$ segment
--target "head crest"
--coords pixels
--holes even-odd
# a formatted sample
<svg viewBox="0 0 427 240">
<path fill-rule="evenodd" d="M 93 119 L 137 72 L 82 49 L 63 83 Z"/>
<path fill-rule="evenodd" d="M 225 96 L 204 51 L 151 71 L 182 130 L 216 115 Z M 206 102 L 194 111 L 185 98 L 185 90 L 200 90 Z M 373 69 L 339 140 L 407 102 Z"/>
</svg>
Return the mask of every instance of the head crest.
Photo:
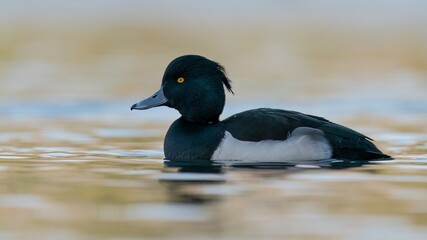
<svg viewBox="0 0 427 240">
<path fill-rule="evenodd" d="M 218 70 L 222 72 L 224 77 L 223 76 L 222 81 L 227 90 L 231 93 L 234 94 L 233 89 L 232 91 L 231 81 L 228 77 L 224 67 L 218 63 L 216 61 L 216 63 L 218 66 Z"/>
<path fill-rule="evenodd" d="M 216 62 L 199 55 L 185 55 L 177 58 L 172 61 L 168 66 L 165 71 L 165 75 L 163 79 L 162 85 L 167 78 L 177 78 L 181 76 L 196 72 L 195 70 L 201 70 L 205 72 L 209 72 L 212 74 L 216 74 L 220 73 L 220 75 L 217 75 L 221 80 L 226 89 L 231 93 L 234 94 L 231 85 L 231 80 L 227 76 L 226 72 L 223 66 Z M 177 75 L 178 76 L 172 76 Z"/>
</svg>

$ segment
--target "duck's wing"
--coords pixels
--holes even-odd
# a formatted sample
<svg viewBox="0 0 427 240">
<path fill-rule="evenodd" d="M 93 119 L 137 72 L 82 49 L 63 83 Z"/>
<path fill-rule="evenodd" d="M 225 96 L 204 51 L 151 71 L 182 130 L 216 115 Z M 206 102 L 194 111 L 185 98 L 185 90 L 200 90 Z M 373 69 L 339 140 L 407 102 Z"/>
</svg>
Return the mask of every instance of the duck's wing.
<svg viewBox="0 0 427 240">
<path fill-rule="evenodd" d="M 277 109 L 262 108 L 247 111 L 233 115 L 221 122 L 225 130 L 229 132 L 233 137 L 242 141 L 246 141 L 257 142 L 265 140 L 286 140 L 295 129 L 303 127 L 317 129 L 323 132 L 323 134 L 329 141 L 333 149 L 333 158 L 340 159 L 361 160 L 390 159 L 390 156 L 382 153 L 372 142 L 373 140 L 366 136 L 353 130 L 320 117 L 305 114 L 293 111 L 289 111 Z"/>
</svg>

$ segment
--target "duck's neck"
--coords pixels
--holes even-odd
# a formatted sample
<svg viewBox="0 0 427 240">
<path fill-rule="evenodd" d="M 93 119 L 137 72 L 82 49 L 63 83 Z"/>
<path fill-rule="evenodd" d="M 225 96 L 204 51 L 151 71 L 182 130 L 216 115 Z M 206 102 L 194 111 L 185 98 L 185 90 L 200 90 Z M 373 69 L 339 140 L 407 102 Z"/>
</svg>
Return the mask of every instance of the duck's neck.
<svg viewBox="0 0 427 240">
<path fill-rule="evenodd" d="M 213 117 L 201 118 L 199 117 L 195 118 L 191 118 L 187 119 L 185 116 L 181 116 L 181 119 L 187 122 L 195 123 L 206 124 L 211 124 L 218 123 L 219 121 L 219 116 Z"/>
<path fill-rule="evenodd" d="M 178 109 L 182 116 L 182 118 L 189 122 L 202 122 L 200 123 L 219 122 L 219 117 L 222 112 L 224 105 L 224 100 L 218 101 L 207 101 L 210 99 L 202 98 L 198 98 L 203 100 L 186 103 L 185 102 L 184 107 Z"/>
</svg>

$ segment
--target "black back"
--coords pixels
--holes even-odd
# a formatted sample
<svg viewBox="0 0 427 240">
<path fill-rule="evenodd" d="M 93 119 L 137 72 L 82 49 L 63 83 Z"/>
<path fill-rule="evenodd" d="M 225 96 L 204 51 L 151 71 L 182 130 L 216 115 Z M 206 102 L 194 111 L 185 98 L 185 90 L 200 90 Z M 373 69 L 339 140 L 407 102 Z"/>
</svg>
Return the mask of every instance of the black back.
<svg viewBox="0 0 427 240">
<path fill-rule="evenodd" d="M 289 111 L 277 109 L 261 108 L 243 112 L 232 116 L 221 122 L 226 130 L 230 132 L 234 137 L 240 140 L 247 141 L 278 140 L 285 140 L 290 132 L 299 127 L 309 127 L 318 129 L 324 132 L 325 137 L 329 140 L 333 148 L 334 153 L 333 158 L 339 159 L 360 160 L 387 159 L 391 156 L 384 154 L 371 142 L 372 140 L 364 135 L 353 130 L 320 117 L 305 114 L 293 111 Z"/>
</svg>

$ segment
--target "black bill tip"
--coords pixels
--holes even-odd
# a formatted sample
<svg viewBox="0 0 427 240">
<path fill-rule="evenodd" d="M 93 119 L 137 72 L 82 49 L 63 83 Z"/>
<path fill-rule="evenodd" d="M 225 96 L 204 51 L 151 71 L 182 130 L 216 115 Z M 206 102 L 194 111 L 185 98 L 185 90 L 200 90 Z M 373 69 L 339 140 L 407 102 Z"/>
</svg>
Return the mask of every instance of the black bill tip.
<svg viewBox="0 0 427 240">
<path fill-rule="evenodd" d="M 135 109 L 137 106 L 137 104 L 133 104 L 130 109 L 131 111 Z"/>
</svg>

